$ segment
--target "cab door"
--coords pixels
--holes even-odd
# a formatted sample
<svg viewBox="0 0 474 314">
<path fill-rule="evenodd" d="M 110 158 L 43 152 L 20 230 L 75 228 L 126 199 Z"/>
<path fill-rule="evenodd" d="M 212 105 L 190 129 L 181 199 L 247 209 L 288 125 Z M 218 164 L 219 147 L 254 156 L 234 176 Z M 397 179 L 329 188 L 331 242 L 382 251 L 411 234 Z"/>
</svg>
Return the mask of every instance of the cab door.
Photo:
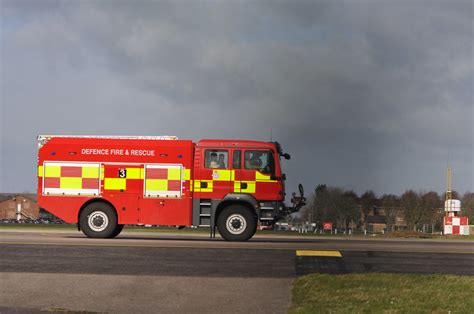
<svg viewBox="0 0 474 314">
<path fill-rule="evenodd" d="M 244 149 L 240 154 L 237 150 L 233 153 L 241 156 L 240 170 L 236 170 L 236 179 L 234 185 L 234 189 L 236 193 L 241 193 L 252 194 L 259 200 L 277 200 L 281 198 L 279 194 L 278 182 L 275 178 L 275 156 L 272 150 L 258 149 Z"/>
<path fill-rule="evenodd" d="M 204 199 L 223 199 L 228 193 L 232 192 L 232 187 L 231 183 L 234 175 L 232 170 L 230 168 L 229 160 L 230 158 L 229 149 L 217 148 L 208 148 L 204 147 L 200 149 L 200 157 L 199 163 L 195 169 L 194 192 L 195 198 Z"/>
</svg>

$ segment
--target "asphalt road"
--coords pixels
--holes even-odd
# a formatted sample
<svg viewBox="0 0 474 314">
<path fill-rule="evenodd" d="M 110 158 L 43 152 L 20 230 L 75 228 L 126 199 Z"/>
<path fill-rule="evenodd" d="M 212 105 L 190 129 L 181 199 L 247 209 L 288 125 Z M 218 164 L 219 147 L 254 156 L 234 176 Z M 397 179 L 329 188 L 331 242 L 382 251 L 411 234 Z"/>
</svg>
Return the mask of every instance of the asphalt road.
<svg viewBox="0 0 474 314">
<path fill-rule="evenodd" d="M 247 242 L 228 242 L 219 237 L 211 240 L 207 234 L 201 233 L 176 234 L 147 232 L 125 232 L 115 239 L 88 239 L 81 232 L 73 231 L 62 232 L 8 231 L 0 229 L 0 245 L 6 244 L 45 245 L 90 246 L 125 247 L 187 248 L 224 249 L 232 249 L 283 250 L 296 250 L 300 249 L 319 250 L 375 251 L 404 252 L 449 253 L 474 253 L 474 241 L 437 240 L 427 239 L 386 239 L 349 237 L 329 237 L 325 238 L 317 237 L 280 236 L 268 235 L 258 235 Z"/>
<path fill-rule="evenodd" d="M 198 234 L 175 235 L 148 233 L 125 233 L 115 239 L 89 239 L 76 232 L 12 232 L 0 231 L 0 313 L 14 312 L 18 309 L 36 311 L 60 308 L 105 312 L 177 312 L 284 313 L 289 308 L 292 281 L 296 276 L 314 272 L 332 273 L 336 274 L 354 272 L 391 272 L 442 273 L 474 275 L 474 241 L 466 241 L 339 239 L 303 238 L 273 236 L 257 237 L 246 243 L 232 243 Z M 320 256 L 327 251 L 338 252 L 339 256 Z M 298 256 L 299 252 L 309 252 L 308 256 Z"/>
</svg>

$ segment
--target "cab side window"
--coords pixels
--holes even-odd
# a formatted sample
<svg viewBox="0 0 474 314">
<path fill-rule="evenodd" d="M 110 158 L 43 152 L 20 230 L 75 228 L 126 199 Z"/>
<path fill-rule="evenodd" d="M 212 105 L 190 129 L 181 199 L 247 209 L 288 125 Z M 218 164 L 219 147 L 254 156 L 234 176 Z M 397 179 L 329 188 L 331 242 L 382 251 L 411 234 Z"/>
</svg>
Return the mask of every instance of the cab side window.
<svg viewBox="0 0 474 314">
<path fill-rule="evenodd" d="M 263 173 L 274 173 L 274 165 L 273 152 L 269 151 L 247 150 L 249 151 L 245 151 L 244 158 L 245 169 L 253 170 L 257 170 Z"/>
<path fill-rule="evenodd" d="M 205 153 L 205 168 L 218 169 L 227 169 L 228 167 L 228 151 L 226 150 L 206 150 Z"/>
<path fill-rule="evenodd" d="M 233 153 L 233 169 L 241 169 L 241 150 L 235 150 Z"/>
</svg>

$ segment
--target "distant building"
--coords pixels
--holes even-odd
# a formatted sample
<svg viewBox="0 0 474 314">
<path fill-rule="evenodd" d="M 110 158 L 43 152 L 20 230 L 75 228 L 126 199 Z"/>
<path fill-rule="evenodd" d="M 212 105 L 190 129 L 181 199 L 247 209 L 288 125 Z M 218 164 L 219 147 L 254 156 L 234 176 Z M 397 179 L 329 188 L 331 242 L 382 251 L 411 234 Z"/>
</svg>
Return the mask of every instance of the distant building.
<svg viewBox="0 0 474 314">
<path fill-rule="evenodd" d="M 395 219 L 393 227 L 393 230 L 390 231 L 404 231 L 408 229 L 408 227 L 404 213 L 400 210 L 396 212 Z"/>
<path fill-rule="evenodd" d="M 386 217 L 381 215 L 376 215 L 372 216 L 367 216 L 366 225 L 367 223 L 367 231 L 371 233 L 381 233 L 385 231 L 387 226 L 386 221 Z"/>
<path fill-rule="evenodd" d="M 32 194 L 0 194 L 0 219 L 38 219 L 40 216 L 40 208 L 36 202 L 36 195 Z"/>
<path fill-rule="evenodd" d="M 374 233 L 382 233 L 382 229 L 385 232 L 402 231 L 407 230 L 407 225 L 405 217 L 403 212 L 400 208 L 391 211 L 381 206 L 372 206 L 364 211 L 361 205 L 361 220 L 360 224 L 369 232 Z"/>
</svg>

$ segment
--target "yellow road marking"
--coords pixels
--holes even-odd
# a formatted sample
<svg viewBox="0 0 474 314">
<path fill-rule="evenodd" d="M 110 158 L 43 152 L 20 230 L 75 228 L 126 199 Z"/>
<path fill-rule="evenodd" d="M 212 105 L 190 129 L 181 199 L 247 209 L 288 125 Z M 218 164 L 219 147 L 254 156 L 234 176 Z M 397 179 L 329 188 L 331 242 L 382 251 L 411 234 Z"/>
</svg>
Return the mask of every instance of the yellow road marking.
<svg viewBox="0 0 474 314">
<path fill-rule="evenodd" d="M 309 256 L 328 257 L 342 257 L 342 253 L 341 255 L 340 251 L 330 251 L 312 250 L 297 250 L 296 253 L 297 256 Z"/>
</svg>

